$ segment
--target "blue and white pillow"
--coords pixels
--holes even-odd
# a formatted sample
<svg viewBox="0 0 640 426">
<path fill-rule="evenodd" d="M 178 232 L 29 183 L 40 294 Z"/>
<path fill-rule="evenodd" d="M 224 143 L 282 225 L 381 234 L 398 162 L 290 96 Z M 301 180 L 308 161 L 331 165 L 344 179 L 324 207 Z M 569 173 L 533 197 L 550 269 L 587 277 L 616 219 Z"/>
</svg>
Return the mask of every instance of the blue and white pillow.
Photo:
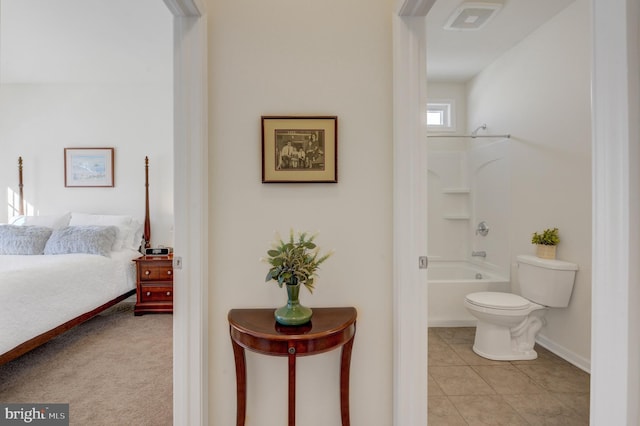
<svg viewBox="0 0 640 426">
<path fill-rule="evenodd" d="M 47 227 L 38 226 L 0 225 L 0 255 L 39 255 L 43 254 L 45 246 L 52 233 L 52 229 Z"/>
<path fill-rule="evenodd" d="M 45 255 L 80 253 L 94 254 L 108 257 L 116 240 L 118 233 L 118 228 L 114 226 L 97 226 L 87 225 L 85 226 L 70 226 L 64 227 L 54 230 L 46 244 L 44 251 Z"/>
</svg>

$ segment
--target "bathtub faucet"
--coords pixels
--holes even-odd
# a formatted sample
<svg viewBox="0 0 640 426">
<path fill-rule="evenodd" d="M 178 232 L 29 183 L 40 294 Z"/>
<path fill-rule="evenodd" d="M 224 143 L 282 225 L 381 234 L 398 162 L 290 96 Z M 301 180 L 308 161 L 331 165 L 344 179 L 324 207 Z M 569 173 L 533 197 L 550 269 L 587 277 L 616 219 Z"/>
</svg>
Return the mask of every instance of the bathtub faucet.
<svg viewBox="0 0 640 426">
<path fill-rule="evenodd" d="M 472 251 L 472 257 L 481 257 L 486 258 L 486 252 L 484 251 Z"/>
</svg>

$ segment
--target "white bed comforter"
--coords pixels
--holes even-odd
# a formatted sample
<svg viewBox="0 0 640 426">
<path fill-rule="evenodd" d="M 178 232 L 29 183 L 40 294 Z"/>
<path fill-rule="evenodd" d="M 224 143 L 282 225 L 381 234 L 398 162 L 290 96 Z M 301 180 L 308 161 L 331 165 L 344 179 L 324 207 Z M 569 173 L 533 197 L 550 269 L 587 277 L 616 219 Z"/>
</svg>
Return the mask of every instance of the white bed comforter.
<svg viewBox="0 0 640 426">
<path fill-rule="evenodd" d="M 141 255 L 136 250 L 122 250 L 111 253 L 111 257 L 87 254 L 37 255 L 26 256 L 14 255 L 0 256 L 0 354 L 7 352 L 24 342 L 91 310 L 98 307 L 130 290 L 135 288 L 135 264 L 131 261 Z"/>
</svg>

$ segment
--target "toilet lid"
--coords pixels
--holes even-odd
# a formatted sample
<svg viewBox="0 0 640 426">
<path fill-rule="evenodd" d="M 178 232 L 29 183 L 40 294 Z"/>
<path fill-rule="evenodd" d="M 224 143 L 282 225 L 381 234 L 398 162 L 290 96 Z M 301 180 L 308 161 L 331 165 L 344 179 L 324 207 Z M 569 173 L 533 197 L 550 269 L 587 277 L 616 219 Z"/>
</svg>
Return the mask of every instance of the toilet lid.
<svg viewBox="0 0 640 426">
<path fill-rule="evenodd" d="M 530 304 L 530 301 L 516 294 L 499 292 L 479 292 L 466 295 L 466 300 L 470 303 L 478 306 L 497 309 L 512 310 L 527 308 Z"/>
</svg>

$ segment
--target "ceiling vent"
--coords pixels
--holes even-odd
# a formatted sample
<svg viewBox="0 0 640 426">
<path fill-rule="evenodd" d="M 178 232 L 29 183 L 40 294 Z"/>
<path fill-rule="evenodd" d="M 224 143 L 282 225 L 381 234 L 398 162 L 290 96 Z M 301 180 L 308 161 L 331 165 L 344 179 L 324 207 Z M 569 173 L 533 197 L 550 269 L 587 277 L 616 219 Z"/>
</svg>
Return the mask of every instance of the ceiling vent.
<svg viewBox="0 0 640 426">
<path fill-rule="evenodd" d="M 480 29 L 501 9 L 502 5 L 498 3 L 474 2 L 468 2 L 461 5 L 455 10 L 449 18 L 443 29 L 450 30 L 471 31 Z"/>
</svg>

